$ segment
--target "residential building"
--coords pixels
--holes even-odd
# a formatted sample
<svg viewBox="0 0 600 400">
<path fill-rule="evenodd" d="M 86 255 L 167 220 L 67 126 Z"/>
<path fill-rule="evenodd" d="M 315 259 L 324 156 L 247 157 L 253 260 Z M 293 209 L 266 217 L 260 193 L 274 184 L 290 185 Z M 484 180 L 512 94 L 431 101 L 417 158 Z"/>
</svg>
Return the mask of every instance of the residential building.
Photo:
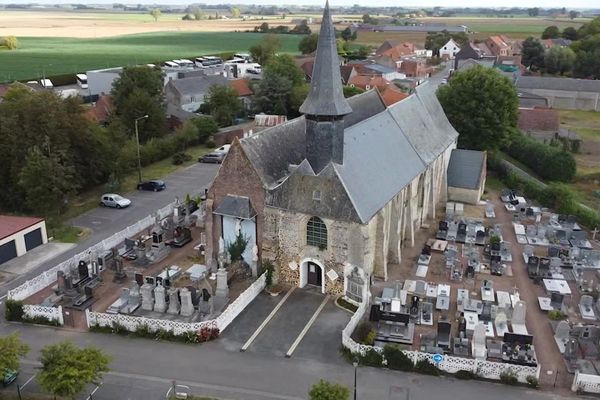
<svg viewBox="0 0 600 400">
<path fill-rule="evenodd" d="M 23 217 L 16 216 L 0 215 L 0 265 L 10 260 L 23 255 L 29 251 L 48 242 L 45 221 L 43 218 Z"/>
<path fill-rule="evenodd" d="M 196 112 L 200 106 L 204 101 L 204 96 L 208 93 L 211 86 L 217 85 L 228 86 L 228 79 L 219 75 L 202 75 L 197 77 L 178 79 L 171 79 L 165 87 L 165 96 L 167 103 L 189 112 Z"/>
<path fill-rule="evenodd" d="M 113 108 L 110 96 L 101 93 L 96 102 L 84 113 L 85 117 L 89 120 L 104 126 L 108 123 L 110 115 L 113 110 Z"/>
<path fill-rule="evenodd" d="M 439 51 L 439 55 L 441 58 L 450 59 L 454 59 L 455 55 L 459 52 L 461 48 L 460 47 L 453 39 L 450 39 Z"/>
<path fill-rule="evenodd" d="M 382 93 L 391 83 L 383 77 L 379 76 L 361 75 L 357 75 L 350 80 L 349 83 L 350 86 L 359 88 L 364 90 L 368 90 L 376 88 Z"/>
<path fill-rule="evenodd" d="M 340 73 L 342 80 L 343 84 L 347 85 L 350 79 L 354 76 L 358 74 L 358 73 L 353 65 L 340 65 Z M 308 82 L 312 79 L 312 75 L 314 64 L 314 58 L 306 61 L 301 64 L 300 67 L 303 71 L 305 75 L 305 77 Z"/>
<path fill-rule="evenodd" d="M 519 91 L 523 91 L 543 97 L 548 101 L 548 106 L 552 108 L 582 110 L 591 110 L 600 111 L 600 81 L 569 78 L 539 77 L 531 76 L 520 76 L 516 81 L 516 85 Z"/>
<path fill-rule="evenodd" d="M 388 107 L 402 100 L 403 100 L 409 96 L 409 94 L 400 90 L 396 85 L 392 84 L 386 87 L 381 94 L 382 99 L 385 105 Z"/>
<path fill-rule="evenodd" d="M 403 42 L 396 40 L 385 40 L 379 47 L 375 52 L 376 56 L 388 56 L 394 58 L 400 58 L 404 56 L 409 56 L 415 54 L 415 45 L 409 42 Z"/>
<path fill-rule="evenodd" d="M 326 4 L 309 94 L 300 108 L 302 116 L 233 143 L 209 191 L 205 202 L 207 243 L 206 262 L 214 271 L 219 249 L 242 233 L 249 241 L 243 259 L 250 261 L 255 250 L 263 264 L 268 260 L 273 263 L 275 280 L 297 286 L 315 285 L 322 293 L 340 294 L 357 303 L 365 300 L 372 277 L 388 278 L 388 268 L 398 268 L 403 246 L 413 246 L 417 229 L 436 215 L 436 207 L 446 198 L 446 171 L 458 134 L 449 123 L 435 95 L 435 87 L 425 84 L 417 88 L 414 94 L 387 108 L 375 89 L 345 100 L 343 94 L 333 24 Z"/>
<path fill-rule="evenodd" d="M 426 60 L 419 58 L 408 59 L 402 60 L 398 70 L 403 73 L 408 77 L 429 77 L 433 71 L 433 67 L 427 64 Z"/>
<path fill-rule="evenodd" d="M 509 56 L 513 55 L 512 48 L 510 44 L 506 39 L 508 39 L 503 35 L 494 35 L 496 36 L 491 36 L 484 42 L 494 56 Z"/>
</svg>

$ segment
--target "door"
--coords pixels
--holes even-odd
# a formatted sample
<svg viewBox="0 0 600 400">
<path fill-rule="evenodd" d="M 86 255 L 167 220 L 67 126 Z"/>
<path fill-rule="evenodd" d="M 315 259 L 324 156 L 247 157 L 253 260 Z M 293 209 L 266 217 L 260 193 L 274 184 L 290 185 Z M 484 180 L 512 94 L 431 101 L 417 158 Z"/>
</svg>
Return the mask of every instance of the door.
<svg viewBox="0 0 600 400">
<path fill-rule="evenodd" d="M 312 262 L 308 262 L 308 284 L 317 286 L 321 287 L 322 285 L 322 274 L 321 267 L 318 265 Z"/>
<path fill-rule="evenodd" d="M 13 240 L 9 242 L 2 245 L 0 245 L 0 264 L 1 264 L 14 258 L 17 256 L 16 247 L 15 241 Z"/>
<path fill-rule="evenodd" d="M 26 250 L 27 251 L 28 251 L 42 244 L 43 242 L 42 237 L 41 228 L 39 228 L 24 235 Z"/>
</svg>

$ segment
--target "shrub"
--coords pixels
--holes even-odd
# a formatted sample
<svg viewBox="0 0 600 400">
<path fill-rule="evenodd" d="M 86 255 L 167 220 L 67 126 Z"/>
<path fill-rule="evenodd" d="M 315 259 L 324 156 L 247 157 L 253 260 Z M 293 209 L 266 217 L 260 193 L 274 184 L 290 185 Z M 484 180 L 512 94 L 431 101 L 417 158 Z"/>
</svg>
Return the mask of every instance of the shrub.
<svg viewBox="0 0 600 400">
<path fill-rule="evenodd" d="M 113 333 L 121 335 L 127 335 L 130 333 L 127 328 L 123 325 L 115 321 L 115 322 L 112 323 L 112 333 Z"/>
<path fill-rule="evenodd" d="M 58 320 L 39 315 L 38 316 L 30 317 L 29 317 L 25 315 L 22 318 L 22 322 L 41 325 L 55 326 L 59 326 Z"/>
<path fill-rule="evenodd" d="M 23 304 L 21 301 L 11 300 L 7 300 L 5 306 L 5 319 L 8 321 L 23 321 Z"/>
<path fill-rule="evenodd" d="M 500 374 L 500 381 L 505 384 L 510 385 L 515 385 L 518 383 L 518 379 L 516 375 L 512 369 L 507 369 Z"/>
<path fill-rule="evenodd" d="M 535 377 L 536 376 L 530 375 L 526 377 L 526 379 L 528 386 L 533 388 L 537 388 L 539 383 L 537 378 Z"/>
<path fill-rule="evenodd" d="M 423 374 L 436 376 L 440 375 L 440 371 L 439 368 L 426 359 L 422 359 L 416 363 L 414 369 L 415 371 Z"/>
<path fill-rule="evenodd" d="M 184 152 L 178 152 L 173 155 L 172 159 L 172 163 L 175 165 L 179 165 L 183 164 L 183 163 L 191 160 L 192 158 L 190 155 Z"/>
<path fill-rule="evenodd" d="M 266 272 L 265 281 L 267 287 L 271 286 L 273 283 L 273 277 L 274 267 L 271 261 L 266 259 L 263 263 L 263 267 Z"/>
<path fill-rule="evenodd" d="M 341 357 L 346 361 L 350 363 L 352 363 L 355 358 L 358 358 L 358 355 L 354 353 L 343 345 L 340 345 L 339 352 Z"/>
<path fill-rule="evenodd" d="M 364 340 L 363 344 L 371 346 L 374 344 L 377 334 L 377 333 L 375 330 L 371 330 L 367 335 Z"/>
<path fill-rule="evenodd" d="M 353 313 L 354 313 L 357 311 L 358 307 L 354 304 L 349 302 L 342 297 L 339 297 L 336 301 L 339 306 Z"/>
<path fill-rule="evenodd" d="M 548 312 L 548 315 L 549 319 L 556 321 L 559 321 L 564 319 L 566 317 L 558 310 L 552 310 Z"/>
<path fill-rule="evenodd" d="M 214 140 L 212 139 L 208 139 L 205 144 L 207 148 L 215 148 L 216 146 L 216 144 Z"/>
<path fill-rule="evenodd" d="M 90 332 L 99 333 L 113 333 L 113 328 L 109 326 L 92 325 L 89 329 Z"/>
<path fill-rule="evenodd" d="M 477 375 L 471 371 L 467 370 L 460 370 L 455 373 L 455 377 L 458 379 L 464 380 L 468 380 L 477 378 Z"/>
<path fill-rule="evenodd" d="M 387 361 L 387 367 L 392 370 L 411 371 L 414 367 L 412 360 L 398 347 L 394 345 L 385 345 L 383 352 L 384 356 Z"/>
<path fill-rule="evenodd" d="M 371 348 L 371 349 L 367 350 L 364 355 L 359 355 L 359 361 L 360 365 L 366 366 L 377 367 L 381 367 L 383 363 L 383 358 L 382 354 L 375 350 Z"/>
<path fill-rule="evenodd" d="M 216 339 L 219 335 L 219 329 L 217 328 L 202 327 L 198 332 L 197 334 L 199 343 L 200 342 L 206 342 L 210 340 Z"/>
</svg>

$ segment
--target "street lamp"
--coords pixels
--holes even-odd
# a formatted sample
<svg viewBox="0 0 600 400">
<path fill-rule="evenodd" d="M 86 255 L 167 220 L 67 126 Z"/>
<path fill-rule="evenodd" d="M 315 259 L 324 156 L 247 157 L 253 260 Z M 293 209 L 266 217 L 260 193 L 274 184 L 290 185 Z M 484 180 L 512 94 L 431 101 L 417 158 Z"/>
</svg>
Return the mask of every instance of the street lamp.
<svg viewBox="0 0 600 400">
<path fill-rule="evenodd" d="M 356 356 L 353 360 L 354 372 L 354 397 L 353 395 L 354 400 L 358 399 L 357 398 L 357 368 L 359 364 L 359 361 L 357 357 Z"/>
<path fill-rule="evenodd" d="M 137 146 L 138 169 L 138 182 L 141 182 L 142 180 L 141 158 L 140 153 L 140 146 L 138 128 L 138 121 L 148 118 L 149 117 L 147 114 L 143 116 L 135 119 L 135 131 Z"/>
</svg>

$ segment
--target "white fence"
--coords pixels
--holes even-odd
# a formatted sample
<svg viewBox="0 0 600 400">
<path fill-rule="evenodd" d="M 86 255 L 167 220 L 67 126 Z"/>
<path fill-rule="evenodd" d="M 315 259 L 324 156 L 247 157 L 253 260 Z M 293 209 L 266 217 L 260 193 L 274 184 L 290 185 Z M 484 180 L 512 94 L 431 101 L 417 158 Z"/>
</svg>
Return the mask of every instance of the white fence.
<svg viewBox="0 0 600 400">
<path fill-rule="evenodd" d="M 146 325 L 150 331 L 156 331 L 160 329 L 173 332 L 175 334 L 180 334 L 192 331 L 197 331 L 203 328 L 218 328 L 222 333 L 227 327 L 256 297 L 265 287 L 266 283 L 266 274 L 263 274 L 242 293 L 238 297 L 238 298 L 227 307 L 220 316 L 215 319 L 201 322 L 189 323 L 133 316 L 127 315 L 115 314 L 97 313 L 86 310 L 86 315 L 88 328 L 94 326 L 111 327 L 116 323 L 124 327 L 129 331 L 134 331 L 140 326 Z"/>
<path fill-rule="evenodd" d="M 44 317 L 50 320 L 57 321 L 60 326 L 64 325 L 62 306 L 54 307 L 50 307 L 38 305 L 23 305 L 23 315 L 29 318 L 40 317 Z"/>
<path fill-rule="evenodd" d="M 13 300 L 23 300 L 52 284 L 56 281 L 58 271 L 66 272 L 77 265 L 80 260 L 88 260 L 92 254 L 96 254 L 110 249 L 124 242 L 125 238 L 131 237 L 141 232 L 154 224 L 155 220 L 153 216 L 150 215 L 121 231 L 114 234 L 110 237 L 63 262 L 52 268 L 12 290 L 8 291 L 7 298 Z M 157 211 L 159 218 L 164 218 L 172 213 L 175 203 L 174 202 Z"/>
<path fill-rule="evenodd" d="M 600 376 L 597 375 L 583 374 L 577 371 L 575 375 L 571 389 L 573 392 L 596 393 L 600 393 Z"/>
<path fill-rule="evenodd" d="M 514 365 L 510 364 L 449 356 L 444 356 L 443 361 L 436 365 L 442 370 L 449 373 L 455 373 L 461 370 L 466 370 L 474 373 L 483 378 L 496 380 L 500 380 L 500 375 L 504 372 L 512 372 L 518 378 L 519 382 L 527 383 L 527 376 L 533 376 L 539 379 L 540 370 L 540 366 L 535 367 Z M 347 325 L 342 332 L 342 345 L 354 353 L 366 354 L 365 352 L 372 349 L 381 353 L 383 349 L 381 348 L 357 343 L 350 337 L 365 314 L 368 306 L 368 302 L 363 302 L 354 314 Z M 403 351 L 414 363 L 426 359 L 434 365 L 433 354 L 425 353 L 417 351 Z"/>
</svg>

